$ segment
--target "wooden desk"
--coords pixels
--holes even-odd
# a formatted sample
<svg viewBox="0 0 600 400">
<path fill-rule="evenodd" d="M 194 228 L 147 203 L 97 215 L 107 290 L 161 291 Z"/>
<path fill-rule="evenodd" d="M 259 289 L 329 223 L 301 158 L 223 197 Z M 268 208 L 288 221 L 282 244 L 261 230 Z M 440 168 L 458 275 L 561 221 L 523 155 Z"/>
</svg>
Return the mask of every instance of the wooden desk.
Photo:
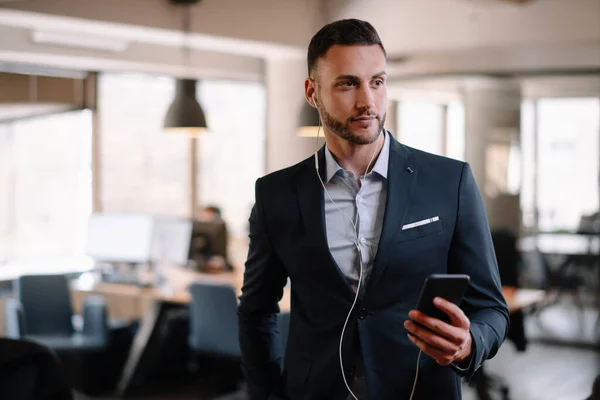
<svg viewBox="0 0 600 400">
<path fill-rule="evenodd" d="M 126 320 L 142 319 L 148 314 L 155 303 L 160 302 L 178 305 L 186 305 L 190 303 L 191 296 L 187 288 L 193 282 L 213 283 L 217 285 L 229 285 L 234 288 L 237 296 L 241 295 L 244 275 L 238 272 L 218 274 L 207 274 L 187 271 L 179 268 L 170 268 L 163 271 L 168 284 L 165 288 L 143 287 L 117 283 L 96 282 L 87 283 L 79 281 L 74 281 L 71 286 L 72 290 L 73 307 L 76 313 L 81 313 L 86 296 L 93 294 L 102 295 L 106 300 L 110 317 Z M 290 312 L 290 289 L 286 287 L 282 298 L 279 304 L 282 312 Z"/>
<path fill-rule="evenodd" d="M 503 295 L 507 303 L 510 312 L 522 311 L 523 309 L 531 307 L 543 302 L 546 297 L 546 293 L 544 290 L 530 289 L 524 289 L 506 286 L 502 288 Z"/>
</svg>

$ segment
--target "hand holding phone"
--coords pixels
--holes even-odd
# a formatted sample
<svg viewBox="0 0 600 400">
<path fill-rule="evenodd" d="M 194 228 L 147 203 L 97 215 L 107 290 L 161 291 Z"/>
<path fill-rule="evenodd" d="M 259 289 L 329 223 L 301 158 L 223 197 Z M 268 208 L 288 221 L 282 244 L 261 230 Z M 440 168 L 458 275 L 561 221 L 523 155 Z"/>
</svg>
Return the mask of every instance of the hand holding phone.
<svg viewBox="0 0 600 400">
<path fill-rule="evenodd" d="M 425 282 L 416 309 L 409 312 L 410 321 L 405 321 L 404 325 L 408 333 L 409 339 L 426 354 L 433 358 L 441 365 L 466 362 L 472 354 L 472 339 L 469 331 L 470 321 L 459 307 L 461 301 L 469 283 L 469 275 L 430 275 Z M 439 302 L 434 303 L 435 298 L 440 298 Z"/>
<path fill-rule="evenodd" d="M 429 276 L 424 283 L 416 309 L 429 316 L 443 321 L 450 324 L 450 317 L 444 312 L 434 305 L 433 301 L 435 297 L 440 297 L 458 306 L 459 306 L 469 284 L 470 276 L 462 274 L 435 274 Z"/>
</svg>

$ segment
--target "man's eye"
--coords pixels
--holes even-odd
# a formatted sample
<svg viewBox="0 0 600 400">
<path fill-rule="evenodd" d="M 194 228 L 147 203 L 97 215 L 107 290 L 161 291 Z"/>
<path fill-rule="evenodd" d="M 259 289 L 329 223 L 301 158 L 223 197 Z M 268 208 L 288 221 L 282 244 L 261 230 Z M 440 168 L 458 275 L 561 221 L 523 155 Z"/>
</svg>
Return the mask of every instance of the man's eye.
<svg viewBox="0 0 600 400">
<path fill-rule="evenodd" d="M 380 79 L 379 79 L 375 81 L 376 86 L 380 86 L 384 84 L 384 81 Z"/>
<path fill-rule="evenodd" d="M 341 85 L 342 86 L 346 87 L 350 87 L 355 85 L 355 82 L 351 81 L 344 81 L 346 82 L 342 82 Z"/>
</svg>

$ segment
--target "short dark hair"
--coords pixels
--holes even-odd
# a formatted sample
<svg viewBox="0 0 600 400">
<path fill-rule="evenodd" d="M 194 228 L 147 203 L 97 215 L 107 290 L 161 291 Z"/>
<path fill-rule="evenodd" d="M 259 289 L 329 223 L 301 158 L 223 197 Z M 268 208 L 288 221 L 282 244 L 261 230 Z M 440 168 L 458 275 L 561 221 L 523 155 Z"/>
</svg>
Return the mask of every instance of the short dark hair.
<svg viewBox="0 0 600 400">
<path fill-rule="evenodd" d="M 316 66 L 318 59 L 324 56 L 331 47 L 335 45 L 379 45 L 385 56 L 386 51 L 377 32 L 373 26 L 368 22 L 356 19 L 343 19 L 327 24 L 314 35 L 310 42 L 307 55 L 308 73 L 310 76 Z"/>
</svg>

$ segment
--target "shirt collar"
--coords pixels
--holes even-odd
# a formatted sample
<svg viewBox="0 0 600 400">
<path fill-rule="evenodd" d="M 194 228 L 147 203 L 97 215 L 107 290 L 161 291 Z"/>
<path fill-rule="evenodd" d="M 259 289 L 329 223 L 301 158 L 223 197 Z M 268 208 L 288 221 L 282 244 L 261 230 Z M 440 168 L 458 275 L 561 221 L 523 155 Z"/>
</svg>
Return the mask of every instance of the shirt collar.
<svg viewBox="0 0 600 400">
<path fill-rule="evenodd" d="M 371 172 L 375 172 L 383 178 L 387 180 L 388 169 L 390 140 L 387 136 L 387 131 L 384 131 L 384 143 Z M 327 146 L 325 146 L 326 175 L 326 183 L 329 183 L 336 174 L 343 172 L 343 168 L 338 164 Z"/>
</svg>

